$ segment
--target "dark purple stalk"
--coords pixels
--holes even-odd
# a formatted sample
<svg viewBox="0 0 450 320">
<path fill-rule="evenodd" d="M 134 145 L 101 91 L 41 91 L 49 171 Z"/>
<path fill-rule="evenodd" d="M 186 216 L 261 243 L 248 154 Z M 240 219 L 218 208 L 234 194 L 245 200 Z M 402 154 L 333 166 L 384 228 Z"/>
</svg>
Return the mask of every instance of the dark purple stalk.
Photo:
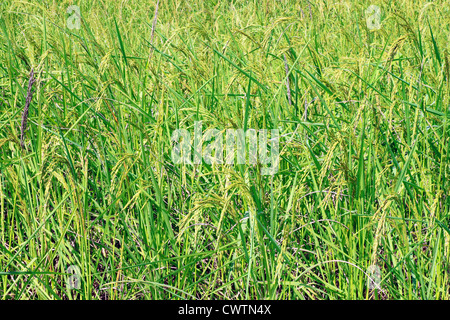
<svg viewBox="0 0 450 320">
<path fill-rule="evenodd" d="M 287 61 L 286 55 L 284 54 L 283 53 L 285 66 L 286 78 L 287 76 L 286 81 L 287 95 L 288 97 L 289 105 L 292 105 L 291 93 L 289 79 L 289 67 Z"/>
<path fill-rule="evenodd" d="M 25 133 L 27 126 L 27 122 L 29 110 L 29 106 L 31 102 L 33 95 L 32 87 L 36 79 L 34 79 L 34 70 L 33 67 L 30 73 L 28 87 L 26 101 L 25 107 L 22 115 L 21 128 L 21 132 L 20 141 L 22 149 L 24 149 L 24 143 Z"/>
</svg>

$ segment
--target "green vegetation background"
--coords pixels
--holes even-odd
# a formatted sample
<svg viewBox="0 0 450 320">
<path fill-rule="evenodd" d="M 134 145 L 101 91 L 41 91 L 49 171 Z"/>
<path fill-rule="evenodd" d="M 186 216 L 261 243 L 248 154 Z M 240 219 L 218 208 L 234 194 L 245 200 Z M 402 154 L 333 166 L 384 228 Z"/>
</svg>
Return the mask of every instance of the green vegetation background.
<svg viewBox="0 0 450 320">
<path fill-rule="evenodd" d="M 6 1 L 0 3 L 0 294 L 3 299 L 421 299 L 449 299 L 449 172 L 449 99 L 450 1 L 270 1 L 201 1 L 161 0 L 155 21 L 156 1 Z M 259 128 L 280 129 L 280 170 L 274 177 L 260 176 L 260 167 L 215 165 L 184 166 L 172 164 L 170 134 L 179 127 L 193 132 L 194 121 L 202 120 L 204 129 Z M 23 150 L 20 145 L 20 130 L 30 72 L 33 67 L 36 77 Z M 368 30 L 365 11 L 372 4 L 381 8 L 381 29 Z M 68 266 L 77 265 L 81 272 L 81 289 L 71 291 L 66 284 Z M 68 5 L 79 5 L 82 17 L 80 30 L 67 28 Z M 376 265 L 380 271 L 379 287 L 372 291 L 368 281 Z"/>
</svg>

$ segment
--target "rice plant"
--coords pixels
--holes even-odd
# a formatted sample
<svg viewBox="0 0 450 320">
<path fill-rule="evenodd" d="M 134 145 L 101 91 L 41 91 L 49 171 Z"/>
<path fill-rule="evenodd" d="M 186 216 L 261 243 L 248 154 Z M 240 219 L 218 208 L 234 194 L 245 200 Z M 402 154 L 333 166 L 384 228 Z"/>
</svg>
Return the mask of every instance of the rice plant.
<svg viewBox="0 0 450 320">
<path fill-rule="evenodd" d="M 235 0 L 56 1 L 4 0 L 0 4 L 0 295 L 2 299 L 328 299 L 449 299 L 450 213 L 450 125 L 450 1 L 417 1 Z M 195 124 L 201 121 L 203 132 L 214 129 L 225 138 L 227 130 L 279 130 L 279 167 L 274 174 L 264 176 L 262 163 L 210 163 L 203 158 L 197 163 L 175 163 L 173 133 L 182 129 L 194 136 Z M 191 157 L 202 156 L 205 148 L 193 149 Z M 251 143 L 244 148 L 250 154 Z"/>
</svg>

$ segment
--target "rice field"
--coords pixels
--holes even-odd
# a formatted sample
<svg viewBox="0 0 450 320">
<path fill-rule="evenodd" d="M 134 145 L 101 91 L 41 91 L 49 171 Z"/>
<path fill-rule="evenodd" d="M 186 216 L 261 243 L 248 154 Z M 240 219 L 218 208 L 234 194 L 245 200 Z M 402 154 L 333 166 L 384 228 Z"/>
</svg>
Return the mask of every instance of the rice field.
<svg viewBox="0 0 450 320">
<path fill-rule="evenodd" d="M 450 0 L 422 1 L 230 0 L 135 0 L 109 1 L 3 0 L 0 4 L 0 295 L 2 300 L 117 300 L 204 299 L 345 300 L 449 299 L 450 247 L 450 125 Z M 269 141 L 277 141 L 277 165 L 263 163 L 260 157 L 231 162 L 208 161 L 205 152 L 216 157 L 224 147 L 228 132 L 269 132 Z M 192 141 L 198 132 L 203 143 L 199 148 L 188 146 L 181 151 L 194 161 L 174 161 L 176 131 L 185 134 L 183 142 Z M 248 157 L 256 144 L 250 138 L 242 149 Z M 217 149 L 210 148 L 220 137 L 224 144 Z M 206 131 L 216 134 L 214 140 L 204 136 Z"/>
</svg>

